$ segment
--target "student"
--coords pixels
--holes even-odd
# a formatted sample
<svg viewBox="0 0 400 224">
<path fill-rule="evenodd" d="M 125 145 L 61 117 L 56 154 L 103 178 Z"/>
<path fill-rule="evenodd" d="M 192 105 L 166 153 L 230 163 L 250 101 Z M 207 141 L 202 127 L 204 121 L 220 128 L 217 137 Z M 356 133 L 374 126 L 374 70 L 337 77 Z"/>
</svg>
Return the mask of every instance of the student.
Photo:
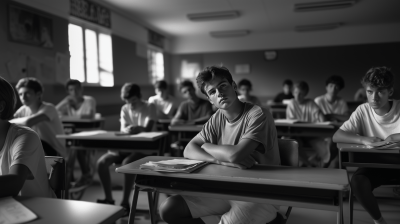
<svg viewBox="0 0 400 224">
<path fill-rule="evenodd" d="M 239 97 L 238 97 L 240 101 L 252 103 L 256 105 L 261 106 L 261 103 L 257 97 L 255 96 L 250 95 L 250 93 L 252 89 L 252 84 L 249 80 L 245 79 L 242 79 L 238 84 L 238 92 L 240 93 Z"/>
<path fill-rule="evenodd" d="M 83 89 L 82 85 L 80 81 L 73 79 L 67 81 L 65 86 L 68 94 L 56 107 L 56 108 L 62 116 L 67 116 L 79 118 L 94 118 L 96 111 L 96 102 L 94 98 L 90 96 L 83 95 Z M 86 150 L 78 150 L 74 152 L 81 168 L 82 172 L 81 178 L 76 181 L 74 187 L 78 187 L 92 183 L 92 174 L 90 166 L 91 157 L 92 153 Z M 75 162 L 75 156 L 71 156 L 69 162 L 72 167 Z"/>
<path fill-rule="evenodd" d="M 178 107 L 178 103 L 176 99 L 172 96 L 168 94 L 168 85 L 166 81 L 162 80 L 158 81 L 154 84 L 154 86 L 156 95 L 149 98 L 147 102 L 152 103 L 156 106 L 157 111 L 157 115 L 158 119 L 169 119 L 173 118 L 176 112 Z"/>
<path fill-rule="evenodd" d="M 292 93 L 292 88 L 293 84 L 291 80 L 288 79 L 284 81 L 282 85 L 283 91 L 284 92 L 279 93 L 274 99 L 274 103 L 282 103 L 284 99 L 285 100 L 293 99 L 294 97 Z"/>
<path fill-rule="evenodd" d="M 308 83 L 301 81 L 294 84 L 293 91 L 294 99 L 290 100 L 288 105 L 286 109 L 286 115 L 287 119 L 294 120 L 298 120 L 302 122 L 321 122 L 325 121 L 324 116 L 320 109 L 314 101 L 314 100 L 305 98 L 309 91 Z M 324 139 L 318 138 L 300 138 L 296 140 L 298 140 L 300 144 L 304 144 L 309 145 L 317 152 L 309 158 L 303 151 L 304 150 L 300 150 L 301 162 L 302 163 L 307 166 L 321 166 L 325 165 L 329 162 L 330 158 L 330 151 L 327 143 Z"/>
<path fill-rule="evenodd" d="M 14 113 L 17 100 L 13 87 L 4 79 L 0 76 L 0 165 L 0 197 L 13 196 L 19 195 L 33 197 L 56 197 L 50 186 L 48 181 L 43 149 L 39 137 L 32 129 L 14 124 L 7 121 L 12 118 Z"/>
<path fill-rule="evenodd" d="M 368 102 L 360 105 L 352 114 L 349 120 L 345 122 L 333 136 L 333 141 L 336 142 L 370 145 L 376 142 L 387 141 L 400 141 L 400 100 L 389 100 L 393 93 L 394 77 L 390 70 L 385 67 L 373 67 L 366 73 L 361 82 L 365 88 Z M 356 198 L 373 219 L 376 224 L 387 224 L 382 216 L 376 200 L 372 192 L 376 188 L 393 178 L 400 177 L 400 169 L 363 168 L 359 168 L 354 174 L 351 180 L 351 187 Z M 366 153 L 362 157 L 360 162 L 380 162 L 394 164 L 398 164 L 400 160 L 400 156 L 392 154 L 388 155 L 372 153 Z"/>
<path fill-rule="evenodd" d="M 62 116 L 68 116 L 82 118 L 94 118 L 96 111 L 96 101 L 93 97 L 89 96 L 83 95 L 83 89 L 82 85 L 80 81 L 73 79 L 67 81 L 65 86 L 68 94 L 56 107 Z"/>
<path fill-rule="evenodd" d="M 366 92 L 364 87 L 360 88 L 356 91 L 354 98 L 354 101 L 359 102 L 368 102 L 368 100 L 367 96 L 365 92 Z"/>
<path fill-rule="evenodd" d="M 342 77 L 337 75 L 333 75 L 326 80 L 326 94 L 320 96 L 315 98 L 315 102 L 320 108 L 324 115 L 326 120 L 333 121 L 344 122 L 349 118 L 347 102 L 338 96 L 338 93 L 343 89 L 345 85 L 344 81 Z"/>
<path fill-rule="evenodd" d="M 156 118 L 156 110 L 154 105 L 146 102 L 141 99 L 141 94 L 140 87 L 133 83 L 125 83 L 121 90 L 121 98 L 125 103 L 121 109 L 120 120 L 121 124 L 120 130 L 124 133 L 135 134 L 142 132 L 147 132 L 154 131 Z M 97 169 L 103 188 L 105 195 L 105 199 L 101 199 L 97 200 L 98 203 L 111 204 L 115 203 L 112 196 L 111 185 L 111 181 L 109 167 L 114 163 L 121 163 L 124 165 L 145 157 L 145 155 L 141 153 L 118 152 L 110 151 L 97 160 Z M 133 186 L 135 177 L 134 175 L 125 175 L 123 190 L 123 196 L 121 204 L 126 210 L 125 216 L 129 214 L 129 196 Z"/>
<path fill-rule="evenodd" d="M 43 148 L 47 156 L 55 156 L 60 155 L 66 159 L 68 157 L 66 148 L 65 147 L 65 140 L 57 139 L 56 135 L 64 134 L 64 130 L 56 109 L 53 104 L 42 101 L 43 89 L 42 84 L 35 78 L 29 77 L 27 78 L 20 79 L 16 86 L 20 99 L 23 105 L 14 113 L 14 118 L 11 122 L 31 127 L 39 136 L 42 142 Z"/>
<path fill-rule="evenodd" d="M 211 162 L 216 164 L 244 169 L 250 168 L 256 163 L 261 164 L 280 165 L 280 158 L 277 141 L 277 132 L 271 114 L 265 109 L 253 104 L 241 102 L 237 96 L 237 86 L 227 68 L 212 66 L 204 69 L 197 77 L 197 83 L 203 94 L 207 96 L 208 100 L 219 109 L 209 120 L 198 135 L 192 139 L 185 149 L 184 154 L 186 158 Z M 206 218 L 216 218 L 220 219 L 219 223 L 241 223 L 264 224 L 282 217 L 277 215 L 277 206 L 238 201 L 177 195 L 169 197 L 160 207 L 161 218 L 168 223 L 204 223 L 201 218 L 213 215 L 215 216 Z"/>
<path fill-rule="evenodd" d="M 207 101 L 200 98 L 196 95 L 195 88 L 191 81 L 185 80 L 180 85 L 180 90 L 183 96 L 187 100 L 181 103 L 176 114 L 172 120 L 170 125 L 177 125 L 188 124 L 186 125 L 195 124 L 203 124 L 209 119 L 212 114 L 212 109 L 211 104 Z"/>
</svg>

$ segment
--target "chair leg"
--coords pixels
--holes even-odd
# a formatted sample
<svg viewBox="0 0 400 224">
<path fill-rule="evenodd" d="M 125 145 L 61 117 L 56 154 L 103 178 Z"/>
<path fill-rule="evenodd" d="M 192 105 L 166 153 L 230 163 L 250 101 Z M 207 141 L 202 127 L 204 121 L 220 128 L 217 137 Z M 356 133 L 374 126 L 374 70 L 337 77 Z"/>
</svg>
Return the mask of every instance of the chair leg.
<svg viewBox="0 0 400 224">
<path fill-rule="evenodd" d="M 351 188 L 350 187 L 349 196 L 349 224 L 353 224 L 353 207 L 354 201 Z"/>
<path fill-rule="evenodd" d="M 137 203 L 139 191 L 139 187 L 135 184 L 134 191 L 134 193 L 132 201 L 130 213 L 128 223 L 130 224 L 134 224 L 135 219 L 135 215 Z"/>
<path fill-rule="evenodd" d="M 283 224 L 287 224 L 286 223 L 290 215 L 292 208 L 293 207 L 288 207 L 286 214 L 285 213 L 286 218 L 287 219 L 285 219 Z"/>
<path fill-rule="evenodd" d="M 149 191 L 147 192 L 148 196 L 149 211 L 151 224 L 155 224 L 155 218 L 154 207 L 154 203 L 153 198 L 152 191 Z"/>
</svg>

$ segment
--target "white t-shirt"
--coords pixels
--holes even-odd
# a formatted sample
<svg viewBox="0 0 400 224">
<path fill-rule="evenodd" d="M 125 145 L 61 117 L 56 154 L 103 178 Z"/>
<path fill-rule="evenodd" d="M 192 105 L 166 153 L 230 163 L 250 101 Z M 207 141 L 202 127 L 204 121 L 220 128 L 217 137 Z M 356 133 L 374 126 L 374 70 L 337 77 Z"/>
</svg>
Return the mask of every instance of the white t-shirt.
<svg viewBox="0 0 400 224">
<path fill-rule="evenodd" d="M 92 113 L 95 114 L 96 112 L 96 101 L 93 97 L 89 96 L 83 96 L 84 101 L 82 102 L 81 106 L 77 109 L 71 107 L 69 103 L 64 104 L 59 110 L 63 115 L 74 116 L 89 115 Z"/>
<path fill-rule="evenodd" d="M 45 141 L 57 151 L 62 157 L 67 158 L 67 154 L 65 146 L 65 140 L 59 139 L 56 138 L 56 135 L 64 134 L 64 130 L 56 109 L 54 105 L 46 102 L 42 102 L 42 104 L 39 109 L 37 113 L 43 113 L 48 117 L 50 121 L 43 121 L 31 127 L 39 136 L 43 141 Z M 29 107 L 22 105 L 17 111 L 14 115 L 15 118 L 27 117 L 33 115 L 33 114 Z"/>
<path fill-rule="evenodd" d="M 329 103 L 326 97 L 326 95 L 322 95 L 316 98 L 315 99 L 315 103 L 319 106 L 323 113 L 324 114 L 335 114 L 344 115 L 348 113 L 348 107 L 346 101 L 345 102 L 342 98 L 338 98 L 333 104 Z"/>
<path fill-rule="evenodd" d="M 143 101 L 143 106 L 134 110 L 132 109 L 131 108 L 129 104 L 125 104 L 121 109 L 120 121 L 121 123 L 121 132 L 127 126 L 131 125 L 136 126 L 140 126 L 145 127 L 150 120 L 156 121 L 156 109 L 154 105 Z M 155 132 L 156 125 L 153 125 L 153 129 Z"/>
<path fill-rule="evenodd" d="M 42 145 L 38 136 L 32 129 L 14 124 L 11 124 L 3 147 L 0 152 L 0 175 L 4 175 L 9 174 L 11 166 L 18 164 L 23 164 L 29 169 L 32 175 L 25 182 L 20 192 L 20 196 L 41 197 L 56 197 L 49 184 L 47 174 Z"/>
<path fill-rule="evenodd" d="M 386 139 L 389 136 L 396 133 L 400 133 L 400 100 L 393 100 L 392 106 L 389 112 L 382 116 L 376 114 L 373 108 L 370 107 L 369 103 L 365 103 L 358 106 L 356 110 L 352 114 L 348 120 L 340 127 L 341 130 L 358 134 L 362 136 L 371 137 L 377 137 L 382 139 Z"/>
<path fill-rule="evenodd" d="M 303 103 L 299 104 L 295 99 L 291 99 L 293 100 L 290 100 L 286 110 L 286 118 L 289 119 L 294 119 L 305 122 L 323 122 L 324 118 L 322 113 L 320 109 L 313 100 L 309 99 L 305 99 Z"/>
<path fill-rule="evenodd" d="M 158 119 L 165 119 L 172 118 L 177 109 L 179 105 L 179 104 L 178 100 L 173 97 L 169 95 L 168 96 L 166 100 L 162 99 L 161 96 L 157 95 L 153 96 L 148 99 L 148 103 L 151 103 L 155 105 Z"/>
</svg>

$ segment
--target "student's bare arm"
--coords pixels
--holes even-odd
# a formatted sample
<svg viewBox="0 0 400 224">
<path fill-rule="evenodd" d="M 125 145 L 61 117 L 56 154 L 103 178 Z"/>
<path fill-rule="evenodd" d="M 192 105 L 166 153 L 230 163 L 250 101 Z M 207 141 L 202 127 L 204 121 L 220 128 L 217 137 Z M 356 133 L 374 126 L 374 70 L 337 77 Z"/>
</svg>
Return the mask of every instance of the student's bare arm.
<svg viewBox="0 0 400 224">
<path fill-rule="evenodd" d="M 185 122 L 186 121 L 182 119 L 182 114 L 180 110 L 179 109 L 171 121 L 171 125 L 175 125 L 184 124 Z"/>
<path fill-rule="evenodd" d="M 340 143 L 350 143 L 357 144 L 370 145 L 371 143 L 378 142 L 382 141 L 383 140 L 376 137 L 371 137 L 361 136 L 354 133 L 344 131 L 340 129 L 338 129 L 334 135 L 332 139 L 333 139 L 333 142 Z"/>
<path fill-rule="evenodd" d="M 393 134 L 389 136 L 385 139 L 385 141 L 390 142 L 396 141 L 400 141 L 400 133 L 395 133 L 397 134 Z"/>
<path fill-rule="evenodd" d="M 202 145 L 202 148 L 208 153 L 218 160 L 225 161 L 233 163 L 239 163 L 246 158 L 248 158 L 251 154 L 257 148 L 260 143 L 256 141 L 249 139 L 243 139 L 236 145 L 215 145 L 210 143 L 206 143 Z"/>
<path fill-rule="evenodd" d="M 38 113 L 27 117 L 17 118 L 14 119 L 9 122 L 14 123 L 26 126 L 31 127 L 41 122 L 46 121 L 50 121 L 49 117 L 45 114 L 43 113 Z"/>
<path fill-rule="evenodd" d="M 25 180 L 30 179 L 32 175 L 29 169 L 24 165 L 20 164 L 15 164 L 17 165 L 13 165 L 10 169 L 10 173 L 9 174 L 0 176 L 0 182 L 3 183 L 8 183 L 6 184 L 0 184 L 0 198 L 3 197 L 13 195 L 11 196 L 16 196 L 21 190 L 25 182 Z"/>
<path fill-rule="evenodd" d="M 67 107 L 68 103 L 69 105 L 70 97 L 68 96 L 66 97 L 55 106 L 55 108 L 59 111 L 63 110 L 66 105 Z"/>
<path fill-rule="evenodd" d="M 184 156 L 185 158 L 198 160 L 205 161 L 213 163 L 217 163 L 217 159 L 208 153 L 201 147 L 204 143 L 202 139 L 200 137 L 196 136 L 189 142 L 184 151 Z"/>
</svg>

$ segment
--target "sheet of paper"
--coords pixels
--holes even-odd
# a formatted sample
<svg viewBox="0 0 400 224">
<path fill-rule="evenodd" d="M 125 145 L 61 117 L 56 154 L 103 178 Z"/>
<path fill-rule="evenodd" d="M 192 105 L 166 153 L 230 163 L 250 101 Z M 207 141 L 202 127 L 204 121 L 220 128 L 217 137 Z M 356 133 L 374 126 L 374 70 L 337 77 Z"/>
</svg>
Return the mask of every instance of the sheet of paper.
<svg viewBox="0 0 400 224">
<path fill-rule="evenodd" d="M 57 53 L 56 56 L 56 66 L 55 70 L 56 74 L 56 82 L 63 84 L 70 78 L 70 74 L 69 67 L 70 56 L 65 54 Z"/>
<path fill-rule="evenodd" d="M 279 123 L 292 124 L 299 122 L 298 120 L 294 120 L 284 119 L 275 119 L 275 123 Z"/>
<path fill-rule="evenodd" d="M 93 131 L 86 131 L 72 134 L 71 136 L 93 136 L 95 135 L 107 133 L 107 131 L 101 130 L 95 130 Z"/>
<path fill-rule="evenodd" d="M 132 137 L 141 137 L 148 138 L 152 138 L 156 137 L 160 135 L 160 132 L 141 132 L 141 133 L 133 135 L 129 135 Z"/>
<path fill-rule="evenodd" d="M 204 162 L 204 161 L 195 160 L 185 159 L 173 159 L 171 160 L 166 160 L 155 162 L 150 161 L 150 163 L 157 164 L 176 165 L 177 164 L 187 165 L 191 165 Z"/>
<path fill-rule="evenodd" d="M 23 205 L 21 203 L 10 197 L 5 197 L 7 198 L 1 198 L 0 201 L 0 224 L 12 224 L 25 223 L 36 219 L 37 217 L 33 212 L 28 209 Z"/>
</svg>

